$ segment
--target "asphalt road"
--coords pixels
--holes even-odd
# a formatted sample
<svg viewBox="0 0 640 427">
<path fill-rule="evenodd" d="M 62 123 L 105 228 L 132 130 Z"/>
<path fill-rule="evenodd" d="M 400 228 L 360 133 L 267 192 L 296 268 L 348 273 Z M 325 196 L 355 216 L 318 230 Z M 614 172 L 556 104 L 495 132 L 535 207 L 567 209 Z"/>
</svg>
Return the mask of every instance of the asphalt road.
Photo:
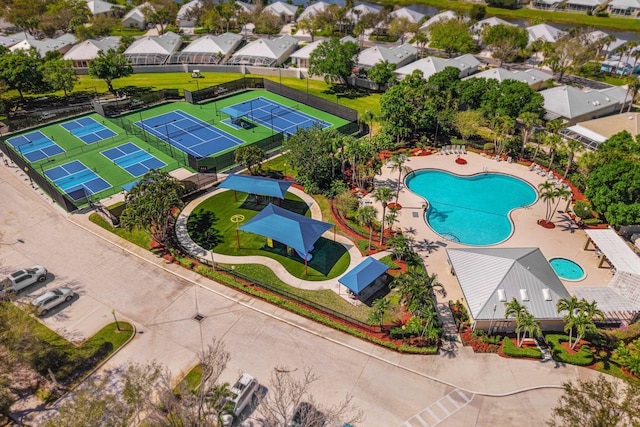
<svg viewBox="0 0 640 427">
<path fill-rule="evenodd" d="M 81 341 L 113 319 L 111 309 L 120 318 L 134 322 L 139 330 L 136 338 L 107 363 L 103 371 L 116 369 L 130 361 L 142 362 L 154 359 L 167 366 L 176 374 L 187 371 L 196 363 L 197 353 L 213 336 L 223 340 L 231 354 L 231 362 L 222 379 L 232 382 L 245 370 L 265 384 L 276 365 L 299 371 L 310 366 L 320 379 L 311 388 L 318 401 L 334 405 L 348 393 L 354 396 L 354 404 L 365 413 L 361 426 L 518 425 L 544 420 L 561 393 L 558 389 L 545 388 L 504 397 L 492 397 L 478 393 L 500 394 L 514 392 L 524 388 L 560 384 L 565 380 L 593 376 L 592 371 L 571 366 L 560 367 L 535 362 L 504 359 L 494 355 L 474 355 L 469 348 L 452 347 L 451 351 L 435 356 L 401 355 L 334 331 L 200 277 L 121 241 L 122 247 L 98 237 L 99 229 L 89 231 L 77 225 L 90 226 L 83 217 L 64 213 L 39 190 L 32 188 L 21 170 L 0 165 L 0 204 L 3 208 L 0 227 L 4 235 L 0 249 L 0 273 L 35 264 L 45 265 L 56 276 L 45 288 L 69 285 L 80 295 L 76 300 L 47 316 L 43 321 L 69 339 Z M 34 417 L 38 412 L 24 411 L 17 415 Z M 192 318 L 200 313 L 206 318 L 200 323 Z"/>
</svg>

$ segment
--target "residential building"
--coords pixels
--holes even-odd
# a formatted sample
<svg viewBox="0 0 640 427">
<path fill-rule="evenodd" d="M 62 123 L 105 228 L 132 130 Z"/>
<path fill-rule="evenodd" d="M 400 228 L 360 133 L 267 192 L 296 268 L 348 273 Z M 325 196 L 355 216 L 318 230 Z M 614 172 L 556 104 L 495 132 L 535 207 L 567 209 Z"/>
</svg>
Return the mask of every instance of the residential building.
<svg viewBox="0 0 640 427">
<path fill-rule="evenodd" d="M 174 53 L 168 61 L 168 63 L 179 64 L 215 64 L 224 63 L 237 48 L 242 44 L 243 36 L 233 33 L 226 33 L 218 36 L 205 35 L 197 39 L 192 42 L 180 52 Z"/>
<path fill-rule="evenodd" d="M 298 40 L 288 35 L 284 35 L 275 39 L 258 39 L 249 43 L 234 54 L 227 62 L 227 64 L 238 65 L 264 66 L 267 67 L 277 66 L 285 62 L 297 47 Z"/>
<path fill-rule="evenodd" d="M 99 52 L 111 49 L 118 49 L 121 37 L 117 36 L 110 36 L 102 39 L 89 39 L 81 42 L 73 46 L 63 57 L 64 60 L 71 60 L 75 68 L 88 68 L 88 62 L 98 56 Z"/>
<path fill-rule="evenodd" d="M 320 44 L 325 42 L 325 40 L 317 40 L 313 42 L 306 45 L 292 53 L 290 57 L 292 61 L 293 66 L 300 68 L 309 68 L 309 59 L 311 54 Z M 358 44 L 358 41 L 356 39 L 350 36 L 346 36 L 341 39 L 342 44 L 348 41 Z"/>
<path fill-rule="evenodd" d="M 443 70 L 447 67 L 455 67 L 459 69 L 461 78 L 466 77 L 477 72 L 481 63 L 472 55 L 467 54 L 454 58 L 445 59 L 433 56 L 423 58 L 396 69 L 394 72 L 400 80 L 417 70 L 420 70 L 426 80 L 432 75 Z"/>
<path fill-rule="evenodd" d="M 145 36 L 135 41 L 125 50 L 124 55 L 131 61 L 132 65 L 142 66 L 143 65 L 157 65 L 164 64 L 170 56 L 178 50 L 181 43 L 181 39 L 179 35 L 170 31 L 158 36 Z"/>
</svg>

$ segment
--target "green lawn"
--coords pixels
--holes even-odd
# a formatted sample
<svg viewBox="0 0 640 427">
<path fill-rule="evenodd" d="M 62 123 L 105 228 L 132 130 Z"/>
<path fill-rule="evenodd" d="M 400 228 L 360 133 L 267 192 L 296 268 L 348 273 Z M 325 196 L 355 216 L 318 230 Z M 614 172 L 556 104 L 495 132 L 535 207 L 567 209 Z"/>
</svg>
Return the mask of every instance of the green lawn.
<svg viewBox="0 0 640 427">
<path fill-rule="evenodd" d="M 273 240 L 273 247 L 268 247 L 266 238 L 255 234 L 242 231 L 238 232 L 240 240 L 240 249 L 238 249 L 236 235 L 236 224 L 230 220 L 234 215 L 241 215 L 245 218 L 240 225 L 247 222 L 267 205 L 263 199 L 260 204 L 256 204 L 255 196 L 249 196 L 244 193 L 238 193 L 236 202 L 233 191 L 227 191 L 209 198 L 195 208 L 193 212 L 207 211 L 215 213 L 218 221 L 214 228 L 220 233 L 222 241 L 214 249 L 215 253 L 238 256 L 261 255 L 275 259 L 283 265 L 289 273 L 301 279 L 321 281 L 337 277 L 346 271 L 350 261 L 349 254 L 343 246 L 323 237 L 316 242 L 312 260 L 308 264 L 308 274 L 305 274 L 305 264 L 301 257 L 286 255 L 285 246 Z M 307 205 L 299 197 L 288 193 L 282 202 L 281 207 L 303 215 L 311 216 Z"/>
</svg>

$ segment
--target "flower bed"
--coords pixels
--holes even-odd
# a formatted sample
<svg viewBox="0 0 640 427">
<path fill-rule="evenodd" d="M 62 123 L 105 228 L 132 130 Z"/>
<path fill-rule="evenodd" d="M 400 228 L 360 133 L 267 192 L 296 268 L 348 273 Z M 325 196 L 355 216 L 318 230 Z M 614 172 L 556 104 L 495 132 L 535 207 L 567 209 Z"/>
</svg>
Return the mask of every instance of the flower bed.
<svg viewBox="0 0 640 427">
<path fill-rule="evenodd" d="M 472 330 L 469 327 L 462 332 L 461 337 L 463 345 L 471 346 L 475 353 L 497 353 L 500 347 L 500 341 L 502 340 L 502 336 L 486 336 L 483 330 L 470 331 Z"/>
</svg>

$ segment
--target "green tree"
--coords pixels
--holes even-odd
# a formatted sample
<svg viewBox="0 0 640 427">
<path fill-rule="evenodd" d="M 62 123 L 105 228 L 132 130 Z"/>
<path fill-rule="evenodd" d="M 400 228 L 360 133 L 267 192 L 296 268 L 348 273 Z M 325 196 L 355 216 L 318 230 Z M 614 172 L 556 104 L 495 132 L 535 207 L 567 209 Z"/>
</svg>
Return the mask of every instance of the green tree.
<svg viewBox="0 0 640 427">
<path fill-rule="evenodd" d="M 21 99 L 24 100 L 24 93 L 32 92 L 36 92 L 43 88 L 42 60 L 35 49 L 27 51 L 20 49 L 16 49 L 15 51 L 6 53 L 0 56 L 0 80 L 6 84 L 9 89 L 17 90 Z"/>
<path fill-rule="evenodd" d="M 410 167 L 405 165 L 405 162 L 409 159 L 403 154 L 395 154 L 388 160 L 391 165 L 391 172 L 398 171 L 398 177 L 396 191 L 396 205 L 398 202 L 399 194 L 402 183 L 402 178 L 404 174 L 405 176 L 413 171 Z"/>
<path fill-rule="evenodd" d="M 516 324 L 517 344 L 519 348 L 521 345 L 520 334 L 523 330 L 523 326 L 522 319 L 524 315 L 528 314 L 527 308 L 519 303 L 515 297 L 509 302 L 505 302 L 505 320 L 512 316 L 515 318 Z"/>
<path fill-rule="evenodd" d="M 565 322 L 564 331 L 569 331 L 569 345 L 571 346 L 575 317 L 576 319 L 576 314 L 579 310 L 581 304 L 575 296 L 570 297 L 572 298 L 560 298 L 557 302 L 556 306 L 558 314 L 566 313 L 563 317 L 563 321 Z"/>
<path fill-rule="evenodd" d="M 297 29 L 307 32 L 311 38 L 311 42 L 313 42 L 316 35 L 322 28 L 324 23 L 322 15 L 317 14 L 315 15 L 309 16 L 301 19 L 296 22 Z"/>
<path fill-rule="evenodd" d="M 594 169 L 586 180 L 587 187 L 585 191 L 585 195 L 591 202 L 594 208 L 597 212 L 604 213 L 608 211 L 613 205 L 620 204 L 620 206 L 615 208 L 616 213 L 620 215 L 629 210 L 638 211 L 636 205 L 640 204 L 640 188 L 637 184 L 640 180 L 640 165 L 637 161 L 629 160 L 614 160 L 595 169 Z M 608 221 L 613 222 L 614 218 L 606 217 Z"/>
<path fill-rule="evenodd" d="M 391 83 L 396 80 L 396 75 L 392 72 L 396 69 L 396 64 L 392 64 L 385 60 L 377 63 L 371 69 L 367 70 L 367 77 L 377 85 L 378 89 L 386 85 Z"/>
<path fill-rule="evenodd" d="M 163 35 L 168 24 L 175 23 L 177 17 L 178 9 L 177 3 L 172 0 L 150 0 L 148 5 L 145 6 L 141 9 L 146 21 L 159 26 L 159 33 Z"/>
<path fill-rule="evenodd" d="M 265 34 L 274 35 L 279 33 L 282 26 L 282 22 L 281 17 L 272 13 L 265 13 L 263 8 L 259 13 L 255 14 L 254 22 L 255 26 L 255 32 L 259 34 Z"/>
<path fill-rule="evenodd" d="M 349 41 L 343 43 L 337 38 L 333 38 L 322 43 L 311 53 L 309 60 L 309 75 L 323 75 L 327 85 L 333 82 L 337 82 L 343 84 L 348 84 L 347 79 L 351 74 L 355 64 L 354 58 L 358 51 L 358 45 Z"/>
<path fill-rule="evenodd" d="M 23 29 L 33 35 L 35 31 L 39 28 L 41 17 L 46 11 L 47 6 L 47 2 L 43 1 L 23 0 L 13 0 L 12 3 L 4 15 L 7 21 L 12 23 L 16 26 Z"/>
<path fill-rule="evenodd" d="M 374 301 L 372 305 L 372 309 L 369 315 L 368 321 L 370 325 L 377 324 L 381 328 L 384 321 L 385 315 L 389 309 L 391 304 L 390 301 L 385 298 L 379 298 Z"/>
<path fill-rule="evenodd" d="M 383 208 L 382 213 L 382 217 L 380 233 L 380 245 L 383 245 L 384 231 L 385 220 L 386 210 L 388 204 L 392 199 L 394 194 L 392 188 L 384 186 L 379 186 L 373 193 L 373 197 L 376 201 L 381 203 Z"/>
<path fill-rule="evenodd" d="M 568 70 L 579 67 L 595 59 L 597 53 L 597 49 L 587 35 L 586 31 L 577 30 L 559 38 L 556 42 L 552 43 L 548 42 L 544 44 L 542 50 L 544 54 L 544 63 L 550 67 L 556 73 L 558 73 L 558 81 L 561 82 L 564 75 Z"/>
<path fill-rule="evenodd" d="M 516 327 L 516 332 L 521 331 L 523 332 L 521 342 L 520 340 L 519 346 L 521 347 L 528 333 L 531 338 L 542 335 L 539 321 L 537 321 L 533 315 L 527 311 L 521 314 L 521 318 Z"/>
<path fill-rule="evenodd" d="M 406 260 L 410 255 L 412 251 L 409 245 L 409 241 L 405 236 L 401 234 L 397 234 L 397 235 L 389 238 L 387 243 L 391 246 L 393 255 L 394 258 L 400 260 Z"/>
<path fill-rule="evenodd" d="M 469 24 L 463 20 L 453 19 L 445 19 L 433 24 L 429 28 L 429 37 L 431 41 L 430 46 L 434 48 L 441 49 L 445 51 L 449 57 L 459 54 L 473 53 L 477 50 L 476 45 L 469 30 Z"/>
<path fill-rule="evenodd" d="M 251 175 L 256 175 L 260 169 L 262 162 L 265 158 L 265 152 L 261 148 L 254 145 L 240 147 L 236 149 L 235 157 L 236 163 L 241 164 L 246 167 Z"/>
<path fill-rule="evenodd" d="M 532 133 L 536 127 L 541 125 L 542 121 L 536 113 L 530 112 L 524 112 L 519 115 L 517 120 L 520 125 L 522 133 L 522 145 L 520 153 L 520 158 L 524 157 L 524 153 L 527 146 Z"/>
<path fill-rule="evenodd" d="M 564 174 L 562 180 L 566 179 L 568 175 L 576 154 L 584 151 L 584 145 L 579 141 L 572 139 L 567 139 L 563 141 L 562 150 L 564 152 L 567 154 L 567 163 Z"/>
<path fill-rule="evenodd" d="M 363 206 L 356 211 L 355 218 L 358 223 L 363 226 L 367 226 L 369 229 L 369 234 L 368 249 L 371 250 L 373 227 L 373 225 L 378 213 L 376 209 L 372 206 Z"/>
<path fill-rule="evenodd" d="M 512 62 L 518 57 L 520 52 L 527 47 L 529 40 L 529 36 L 526 28 L 522 28 L 515 26 L 502 24 L 488 27 L 484 33 L 482 39 L 483 42 L 492 53 L 492 57 L 499 60 L 499 68 L 505 62 Z"/>
<path fill-rule="evenodd" d="M 410 21 L 405 17 L 400 17 L 392 19 L 389 23 L 388 32 L 392 37 L 397 38 L 400 43 L 404 43 L 407 34 L 412 33 L 414 34 L 418 32 L 418 26 Z"/>
<path fill-rule="evenodd" d="M 53 59 L 55 60 L 50 60 L 44 63 L 42 70 L 44 81 L 54 90 L 63 90 L 65 97 L 70 92 L 72 92 L 74 87 L 78 80 L 72 61 L 68 61 L 60 59 Z"/>
<path fill-rule="evenodd" d="M 477 134 L 478 130 L 485 125 L 485 120 L 483 112 L 479 110 L 463 110 L 457 112 L 454 118 L 453 124 L 462 138 L 466 141 L 471 137 Z"/>
<path fill-rule="evenodd" d="M 633 74 L 629 74 L 631 75 L 626 76 L 624 80 L 627 87 L 627 91 L 625 95 L 625 101 L 631 94 L 631 98 L 629 102 L 627 112 L 630 112 L 632 106 L 640 88 L 640 81 L 637 75 Z M 622 113 L 625 105 L 623 101 L 621 106 L 620 113 Z M 640 52 L 640 50 L 636 50 L 635 52 Z M 635 69 L 635 62 L 634 67 Z"/>
<path fill-rule="evenodd" d="M 137 228 L 146 232 L 157 242 L 164 243 L 166 239 L 169 222 L 172 217 L 172 210 L 183 205 L 180 197 L 183 190 L 183 184 L 172 177 L 166 172 L 151 170 L 145 174 L 141 180 L 130 190 L 126 197 L 126 206 L 121 217 L 121 223 L 124 228 L 129 229 Z"/>
<path fill-rule="evenodd" d="M 127 77 L 133 73 L 133 69 L 129 61 L 123 54 L 111 49 L 106 52 L 100 51 L 97 57 L 90 61 L 88 65 L 88 72 L 91 77 L 98 79 L 104 80 L 108 86 L 108 90 L 113 93 L 114 89 L 112 84 L 113 80 L 124 77 Z"/>
<path fill-rule="evenodd" d="M 75 27 L 86 24 L 91 14 L 85 1 L 81 0 L 59 0 L 48 4 L 46 12 L 42 15 L 40 27 L 48 37 L 52 37 L 57 31 L 70 32 L 74 31 Z"/>
<path fill-rule="evenodd" d="M 491 117 L 496 115 L 507 116 L 515 120 L 522 114 L 526 112 L 531 112 L 542 118 L 546 112 L 544 108 L 544 98 L 539 93 L 535 91 L 526 83 L 513 80 L 504 80 L 497 85 L 491 87 L 482 95 L 481 102 L 481 107 L 487 116 Z"/>
<path fill-rule="evenodd" d="M 609 381 L 605 375 L 599 375 L 596 380 L 591 380 L 563 383 L 564 391 L 552 413 L 552 417 L 547 424 L 552 427 L 631 427 L 637 425 L 637 421 L 640 417 L 640 382 L 626 379 L 621 382 L 616 379 Z"/>
<path fill-rule="evenodd" d="M 475 4 L 474 3 L 469 11 L 469 18 L 473 21 L 479 21 L 483 19 L 486 15 L 486 7 L 483 5 Z"/>
<path fill-rule="evenodd" d="M 424 57 L 424 50 L 427 45 L 429 42 L 429 38 L 427 34 L 423 32 L 419 31 L 417 31 L 414 35 L 410 42 L 416 44 L 418 49 L 419 55 L 420 58 Z"/>
</svg>

